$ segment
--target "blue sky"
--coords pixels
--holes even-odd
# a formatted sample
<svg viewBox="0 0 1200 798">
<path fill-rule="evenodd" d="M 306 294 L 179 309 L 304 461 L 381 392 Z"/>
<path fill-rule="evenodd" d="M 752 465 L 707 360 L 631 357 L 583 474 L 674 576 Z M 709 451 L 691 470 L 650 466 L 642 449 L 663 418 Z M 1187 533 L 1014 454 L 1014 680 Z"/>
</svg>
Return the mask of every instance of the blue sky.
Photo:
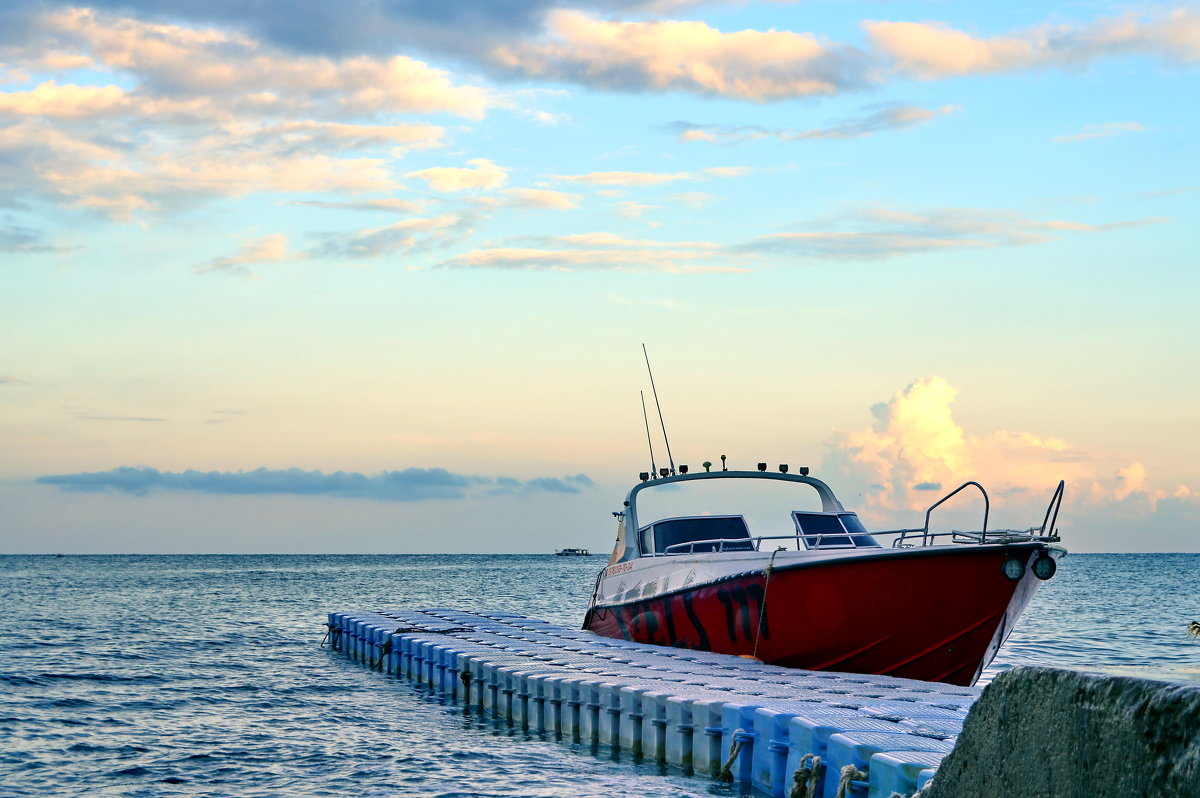
<svg viewBox="0 0 1200 798">
<path fill-rule="evenodd" d="M 1014 526 L 1035 522 L 1059 477 L 1068 480 L 1065 540 L 1075 551 L 1200 550 L 1200 485 L 1195 252 L 1200 251 L 1200 165 L 1195 143 L 1200 10 L 1195 4 L 711 2 L 615 0 L 409 3 L 293 3 L 287 8 L 184 0 L 71 5 L 44 0 L 0 12 L 0 499 L 0 551 L 543 551 L 566 545 L 608 546 L 610 511 L 646 460 L 637 391 L 645 389 L 639 345 L 650 345 L 678 459 L 808 463 L 875 527 L 911 524 L 929 502 L 928 486 L 979 478 L 1004 497 Z"/>
</svg>

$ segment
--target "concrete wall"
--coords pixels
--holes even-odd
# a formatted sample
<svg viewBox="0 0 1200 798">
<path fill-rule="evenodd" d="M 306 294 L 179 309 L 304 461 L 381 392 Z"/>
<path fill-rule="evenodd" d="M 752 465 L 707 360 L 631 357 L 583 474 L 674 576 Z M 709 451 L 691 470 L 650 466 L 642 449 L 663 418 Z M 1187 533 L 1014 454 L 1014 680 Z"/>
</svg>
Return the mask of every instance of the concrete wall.
<svg viewBox="0 0 1200 798">
<path fill-rule="evenodd" d="M 1059 670 L 1027 667 L 1005 672 L 989 685 L 971 710 L 954 751 L 944 761 L 922 798 L 1135 798 L 1197 798 L 1200 794 L 1200 686 Z"/>
</svg>

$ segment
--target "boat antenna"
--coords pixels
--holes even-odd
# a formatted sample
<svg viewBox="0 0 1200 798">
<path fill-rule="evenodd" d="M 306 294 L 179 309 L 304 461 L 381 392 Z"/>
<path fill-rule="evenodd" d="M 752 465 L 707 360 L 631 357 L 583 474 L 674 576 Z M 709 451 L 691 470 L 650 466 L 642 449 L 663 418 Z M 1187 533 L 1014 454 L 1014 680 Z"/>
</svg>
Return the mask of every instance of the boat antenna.
<svg viewBox="0 0 1200 798">
<path fill-rule="evenodd" d="M 643 349 L 657 409 L 664 436 L 664 441 L 667 450 L 669 461 L 671 474 L 675 474 L 676 470 L 670 448 L 660 403 L 657 394 L 653 376 L 645 344 L 643 342 Z"/>
<path fill-rule="evenodd" d="M 657 477 L 657 469 L 654 457 L 648 420 L 648 416 L 644 399 L 644 391 L 639 391 L 641 398 L 642 406 L 648 445 L 651 459 L 651 472 L 652 478 Z"/>
</svg>

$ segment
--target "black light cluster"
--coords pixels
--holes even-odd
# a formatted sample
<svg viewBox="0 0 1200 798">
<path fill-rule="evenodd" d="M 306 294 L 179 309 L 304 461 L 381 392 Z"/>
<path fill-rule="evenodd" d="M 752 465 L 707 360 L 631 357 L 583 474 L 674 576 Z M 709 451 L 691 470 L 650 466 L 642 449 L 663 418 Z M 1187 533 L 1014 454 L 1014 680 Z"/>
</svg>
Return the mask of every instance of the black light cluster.
<svg viewBox="0 0 1200 798">
<path fill-rule="evenodd" d="M 651 472 L 639 472 L 639 479 L 645 483 L 656 476 Z M 663 478 L 670 476 L 672 472 L 669 468 L 660 468 L 657 476 Z M 679 464 L 678 473 L 685 476 L 690 472 L 687 464 Z M 811 472 L 808 466 L 802 466 L 797 469 L 798 475 L 807 476 Z M 789 470 L 789 464 L 778 464 L 779 473 L 787 474 Z M 706 473 L 711 472 L 712 461 L 704 461 L 702 465 Z M 757 466 L 758 472 L 766 472 L 768 463 L 758 462 Z M 721 455 L 722 471 L 727 471 L 726 460 L 726 455 Z"/>
</svg>

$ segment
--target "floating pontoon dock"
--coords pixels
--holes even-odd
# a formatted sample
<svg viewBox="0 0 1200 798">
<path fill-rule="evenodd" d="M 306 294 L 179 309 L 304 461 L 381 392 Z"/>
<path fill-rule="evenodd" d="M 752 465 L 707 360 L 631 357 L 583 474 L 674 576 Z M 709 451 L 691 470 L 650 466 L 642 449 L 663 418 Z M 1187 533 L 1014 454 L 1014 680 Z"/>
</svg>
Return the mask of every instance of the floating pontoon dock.
<svg viewBox="0 0 1200 798">
<path fill-rule="evenodd" d="M 785 798 L 798 783 L 800 795 L 821 798 L 888 798 L 896 793 L 907 796 L 924 786 L 952 747 L 980 690 L 890 677 L 788 669 L 738 657 L 616 640 L 514 614 L 477 614 L 441 609 L 414 611 L 329 613 L 329 637 L 333 648 L 373 668 L 431 686 L 461 704 L 480 709 L 534 731 L 571 741 L 591 742 L 704 775 L 752 784 L 759 792 Z"/>
</svg>

